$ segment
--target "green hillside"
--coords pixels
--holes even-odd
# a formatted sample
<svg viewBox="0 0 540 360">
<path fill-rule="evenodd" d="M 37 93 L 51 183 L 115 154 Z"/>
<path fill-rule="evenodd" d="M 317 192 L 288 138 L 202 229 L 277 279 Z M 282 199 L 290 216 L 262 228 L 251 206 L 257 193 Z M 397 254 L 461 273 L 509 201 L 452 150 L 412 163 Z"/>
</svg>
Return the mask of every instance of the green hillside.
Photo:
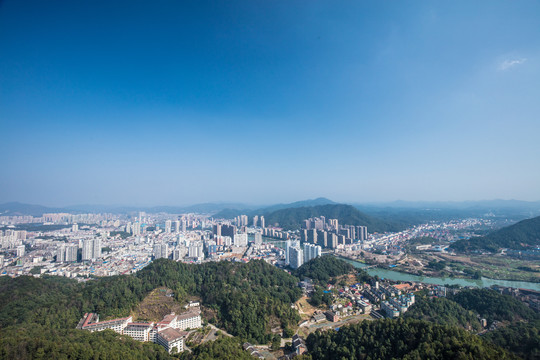
<svg viewBox="0 0 540 360">
<path fill-rule="evenodd" d="M 160 258 L 134 275 L 106 277 L 82 283 L 69 279 L 54 277 L 35 278 L 26 276 L 14 278 L 0 277 L 0 359 L 66 358 L 89 358 L 120 359 L 117 354 L 126 353 L 125 359 L 168 358 L 159 347 L 149 344 L 141 344 L 116 334 L 92 334 L 75 330 L 75 326 L 85 312 L 98 312 L 102 319 L 126 316 L 154 289 L 165 286 L 173 290 L 177 300 L 184 302 L 188 295 L 200 297 L 204 306 L 213 310 L 216 317 L 209 320 L 242 340 L 258 343 L 265 343 L 271 341 L 270 321 L 284 327 L 294 327 L 300 319 L 299 315 L 290 305 L 300 298 L 301 291 L 297 285 L 298 279 L 264 261 L 255 260 L 248 263 L 214 262 L 198 265 L 180 263 Z M 78 357 L 82 351 L 107 340 L 107 345 L 93 352 L 91 357 Z"/>
<path fill-rule="evenodd" d="M 308 336 L 306 343 L 313 360 L 350 359 L 491 359 L 511 359 L 516 358 L 501 348 L 485 342 L 479 337 L 457 327 L 445 326 L 423 321 L 407 319 L 366 321 L 358 324 L 340 327 L 339 331 L 322 331 L 318 330 Z"/>
<path fill-rule="evenodd" d="M 445 298 L 435 298 L 433 299 L 418 297 L 416 303 L 410 307 L 408 311 L 404 314 L 404 318 L 411 318 L 420 320 L 424 320 L 444 325 L 450 325 L 468 329 L 480 330 L 480 323 L 475 313 L 471 310 L 467 310 L 455 302 Z"/>
<path fill-rule="evenodd" d="M 467 240 L 461 240 L 456 242 L 451 246 L 454 250 L 463 252 L 468 251 L 483 250 L 492 252 L 496 252 L 502 248 L 516 249 L 519 250 L 530 249 L 533 247 L 540 246 L 540 216 L 535 218 L 527 219 L 510 226 L 501 229 L 482 237 L 474 238 Z"/>
<path fill-rule="evenodd" d="M 265 215 L 266 225 L 272 225 L 277 224 L 285 229 L 291 230 L 300 228 L 303 220 L 313 217 L 325 216 L 328 219 L 338 219 L 340 224 L 367 226 L 369 232 L 401 231 L 401 227 L 393 223 L 369 216 L 361 212 L 351 205 L 339 204 L 330 204 L 324 205 L 306 207 L 290 208 L 278 210 Z"/>
</svg>

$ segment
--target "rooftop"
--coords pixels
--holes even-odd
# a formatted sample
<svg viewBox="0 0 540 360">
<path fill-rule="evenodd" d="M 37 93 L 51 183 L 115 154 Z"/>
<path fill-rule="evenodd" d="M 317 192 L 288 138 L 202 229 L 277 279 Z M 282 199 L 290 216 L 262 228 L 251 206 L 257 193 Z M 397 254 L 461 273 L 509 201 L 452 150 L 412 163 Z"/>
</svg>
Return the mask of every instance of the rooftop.
<svg viewBox="0 0 540 360">
<path fill-rule="evenodd" d="M 158 334 L 168 342 L 170 342 L 180 339 L 178 338 L 182 338 L 188 333 L 171 328 L 167 328 L 165 329 L 160 331 Z"/>
</svg>

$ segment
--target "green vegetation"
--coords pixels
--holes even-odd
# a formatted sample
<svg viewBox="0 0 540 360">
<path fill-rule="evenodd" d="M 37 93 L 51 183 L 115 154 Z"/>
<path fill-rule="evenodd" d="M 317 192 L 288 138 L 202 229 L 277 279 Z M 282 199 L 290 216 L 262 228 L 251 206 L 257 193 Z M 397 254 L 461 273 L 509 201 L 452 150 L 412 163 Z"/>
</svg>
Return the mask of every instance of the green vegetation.
<svg viewBox="0 0 540 360">
<path fill-rule="evenodd" d="M 462 328 L 469 329 L 480 330 L 481 326 L 479 321 L 475 313 L 469 310 L 467 310 L 455 302 L 444 298 L 435 298 L 431 300 L 427 298 L 417 297 L 415 304 L 410 307 L 404 315 L 404 318 L 409 318 L 428 321 L 443 325 L 457 326 Z"/>
<path fill-rule="evenodd" d="M 82 285 L 73 280 L 51 277 L 39 279 L 24 276 L 13 279 L 4 277 L 0 278 L 0 329 L 8 326 L 17 325 L 27 327 L 41 325 L 49 329 L 73 329 L 81 317 L 86 312 L 98 312 L 102 318 L 125 316 L 153 289 L 162 286 L 172 289 L 179 300 L 183 300 L 187 294 L 201 297 L 204 305 L 216 311 L 218 325 L 222 326 L 229 332 L 249 341 L 267 343 L 272 339 L 269 330 L 270 319 L 278 319 L 282 327 L 295 326 L 300 319 L 298 313 L 290 307 L 301 295 L 296 278 L 277 268 L 262 261 L 252 261 L 247 263 L 214 262 L 201 265 L 186 264 L 160 259 L 132 276 L 119 276 L 97 279 Z"/>
<path fill-rule="evenodd" d="M 527 360 L 540 359 L 540 321 L 536 321 L 534 322 L 526 323 L 520 322 L 503 327 L 491 332 L 489 332 L 482 337 L 487 340 L 510 351 Z"/>
<path fill-rule="evenodd" d="M 323 305 L 321 304 L 325 304 L 328 308 L 332 305 L 333 297 L 331 293 L 325 293 L 323 288 L 320 286 L 315 286 L 315 290 L 311 296 L 309 300 L 309 303 L 313 306 L 317 307 Z"/>
<path fill-rule="evenodd" d="M 508 295 L 503 295 L 491 289 L 466 289 L 449 298 L 456 302 L 466 309 L 474 311 L 491 323 L 496 320 L 501 321 L 533 320 L 538 318 L 538 314 L 529 308 L 522 302 Z"/>
<path fill-rule="evenodd" d="M 93 333 L 73 329 L 51 330 L 51 328 L 33 325 L 24 327 L 14 327 L 3 329 L 0 338 L 0 359 L 12 360 L 23 359 L 108 359 L 116 360 L 134 359 L 167 359 L 171 358 L 164 348 L 156 344 L 138 342 L 126 336 L 122 336 L 110 330 Z"/>
<path fill-rule="evenodd" d="M 127 232 L 123 231 L 111 231 L 110 234 L 111 237 L 114 237 L 118 235 L 123 239 L 125 239 L 131 236 L 131 234 Z"/>
<path fill-rule="evenodd" d="M 367 226 L 370 232 L 401 231 L 402 227 L 396 224 L 366 215 L 351 205 L 339 204 L 323 205 L 306 207 L 288 208 L 279 210 L 265 214 L 266 223 L 270 225 L 277 223 L 285 229 L 299 229 L 303 220 L 313 217 L 325 216 L 328 219 L 338 219 L 340 224 L 357 225 Z"/>
<path fill-rule="evenodd" d="M 330 281 L 330 278 L 351 273 L 356 269 L 352 265 L 332 255 L 325 255 L 311 260 L 301 266 L 292 273 L 300 279 L 309 278 L 313 280 L 315 283 L 326 284 Z"/>
<path fill-rule="evenodd" d="M 366 321 L 353 325 L 340 327 L 339 331 L 330 330 L 323 332 L 319 330 L 309 335 L 306 344 L 313 360 L 338 359 L 477 359 L 510 359 L 515 358 L 502 349 L 486 343 L 479 337 L 456 327 L 445 326 L 423 321 L 407 319 L 399 319 L 397 320 L 388 320 Z"/>
<path fill-rule="evenodd" d="M 454 250 L 462 252 L 480 250 L 492 252 L 496 252 L 502 248 L 506 248 L 522 250 L 540 245 L 540 217 L 537 217 L 521 221 L 515 224 L 504 228 L 482 237 L 472 238 L 468 240 L 460 240 L 451 245 Z"/>
<path fill-rule="evenodd" d="M 247 352 L 243 350 L 239 339 L 224 336 L 220 336 L 217 340 L 205 343 L 194 348 L 192 353 L 186 351 L 181 354 L 180 359 L 183 360 L 230 360 L 234 359 L 243 360 L 253 360 L 254 358 Z"/>
</svg>

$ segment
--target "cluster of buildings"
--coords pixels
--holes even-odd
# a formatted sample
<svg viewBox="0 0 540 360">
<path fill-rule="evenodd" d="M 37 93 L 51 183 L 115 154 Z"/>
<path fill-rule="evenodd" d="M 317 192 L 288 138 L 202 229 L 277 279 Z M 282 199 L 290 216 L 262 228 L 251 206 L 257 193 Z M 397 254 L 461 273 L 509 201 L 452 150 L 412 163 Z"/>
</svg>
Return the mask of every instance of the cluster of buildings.
<svg viewBox="0 0 540 360">
<path fill-rule="evenodd" d="M 376 317 L 381 317 L 385 316 L 391 318 L 397 317 L 403 314 L 415 301 L 414 291 L 420 290 L 418 286 L 407 283 L 398 284 L 382 283 L 374 279 L 367 283 L 358 283 L 341 288 L 336 292 L 333 285 L 329 284 L 326 291 L 335 293 L 333 302 L 329 309 L 326 313 L 317 313 L 313 316 L 312 321 L 317 322 L 325 320 L 334 322 L 339 321 L 340 317 L 361 314 L 370 314 Z"/>
<path fill-rule="evenodd" d="M 326 248 L 335 249 L 342 245 L 349 245 L 359 241 L 362 242 L 368 239 L 367 226 L 339 225 L 338 219 L 327 219 L 323 216 L 304 220 L 300 235 L 301 241 L 316 244 Z"/>
<path fill-rule="evenodd" d="M 381 302 L 381 310 L 385 315 L 385 316 L 389 318 L 393 318 L 398 317 L 407 311 L 410 306 L 414 304 L 415 300 L 415 295 L 411 293 L 412 294 L 403 294 L 396 297 L 391 297 L 386 301 Z"/>
<path fill-rule="evenodd" d="M 23 244 L 26 239 L 27 235 L 27 231 L 23 230 L 18 231 L 18 230 L 7 229 L 4 231 L 0 229 L 0 249 L 15 249 L 19 246 Z"/>
<path fill-rule="evenodd" d="M 202 326 L 201 321 L 200 310 L 196 308 L 182 314 L 178 314 L 172 313 L 166 316 L 160 321 L 156 323 L 150 322 L 134 322 L 132 317 L 127 317 L 104 321 L 99 322 L 99 315 L 94 313 L 86 313 L 77 326 L 78 330 L 86 330 L 92 332 L 109 329 L 121 334 L 129 336 L 138 341 L 147 341 L 156 343 L 162 346 L 170 353 L 174 351 L 181 352 L 184 350 L 184 340 L 188 334 L 185 330 L 200 328 Z"/>
<path fill-rule="evenodd" d="M 321 256 L 322 252 L 321 246 L 316 245 L 307 243 L 303 244 L 303 249 L 299 241 L 293 241 L 289 240 L 286 242 L 285 255 L 285 264 L 290 266 L 291 268 L 296 269 L 301 266 L 305 263 L 317 257 Z"/>
</svg>

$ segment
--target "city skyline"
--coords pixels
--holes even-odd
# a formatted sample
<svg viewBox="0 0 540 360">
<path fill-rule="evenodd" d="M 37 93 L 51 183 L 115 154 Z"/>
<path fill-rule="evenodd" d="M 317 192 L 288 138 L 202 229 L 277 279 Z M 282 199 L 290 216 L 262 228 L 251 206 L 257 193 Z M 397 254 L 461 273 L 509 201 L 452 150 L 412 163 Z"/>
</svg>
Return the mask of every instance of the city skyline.
<svg viewBox="0 0 540 360">
<path fill-rule="evenodd" d="M 60 1 L 23 3 L 7 0 L 0 4 L 0 189 L 0 203 L 15 201 L 52 206 L 79 204 L 114 204 L 134 206 L 181 205 L 231 201 L 252 204 L 284 203 L 323 196 L 338 202 L 361 203 L 396 201 L 455 201 L 497 199 L 540 200 L 540 143 L 536 140 L 540 129 L 540 43 L 540 4 L 529 0 L 518 4 L 499 1 L 400 4 L 370 3 L 283 2 L 189 3 L 96 2 L 81 4 Z"/>
</svg>

